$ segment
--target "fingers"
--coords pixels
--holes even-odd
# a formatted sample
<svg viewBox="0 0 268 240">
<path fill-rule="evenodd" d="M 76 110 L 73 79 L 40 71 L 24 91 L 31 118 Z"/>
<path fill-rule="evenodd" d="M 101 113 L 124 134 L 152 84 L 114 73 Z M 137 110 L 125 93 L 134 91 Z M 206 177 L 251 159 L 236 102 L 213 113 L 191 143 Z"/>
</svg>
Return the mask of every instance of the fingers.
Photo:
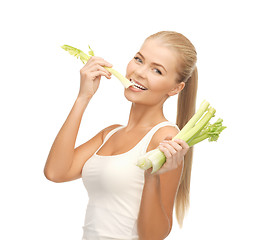
<svg viewBox="0 0 268 240">
<path fill-rule="evenodd" d="M 163 165 L 160 170 L 157 171 L 158 174 L 166 172 L 171 170 L 176 169 L 184 163 L 184 157 L 187 152 L 189 148 L 188 144 L 183 140 L 179 139 L 169 140 L 169 136 L 168 136 L 159 144 L 158 149 L 163 152 L 163 153 L 166 157 L 166 161 Z"/>
<path fill-rule="evenodd" d="M 178 146 L 174 146 L 170 144 L 167 142 L 161 142 L 159 146 L 160 146 L 166 149 L 171 153 L 169 154 L 174 154 L 181 149 L 181 147 L 177 145 Z"/>
<path fill-rule="evenodd" d="M 171 169 L 175 169 L 179 166 L 182 161 L 183 157 L 182 148 L 181 146 L 174 142 L 174 145 L 171 145 L 171 141 L 168 142 L 160 143 L 159 148 L 159 150 L 163 152 L 166 157 L 165 167 Z"/>
<path fill-rule="evenodd" d="M 94 70 L 90 69 L 84 69 L 84 68 L 80 70 L 80 74 L 83 80 L 84 79 L 88 79 L 93 80 L 97 77 L 102 76 L 104 76 L 109 79 L 111 78 L 111 74 L 105 69 L 101 67 L 96 67 Z"/>
<path fill-rule="evenodd" d="M 104 76 L 108 79 L 111 79 L 111 74 L 107 73 L 107 71 L 100 69 L 101 70 L 97 70 L 93 72 L 92 72 L 91 76 L 94 78 L 100 76 Z"/>
<path fill-rule="evenodd" d="M 180 139 L 174 139 L 173 141 L 177 143 L 184 149 L 188 150 L 189 148 L 189 146 L 184 140 Z"/>
<path fill-rule="evenodd" d="M 163 152 L 167 158 L 171 158 L 172 156 L 171 152 L 170 154 L 170 149 L 169 149 L 165 146 L 161 145 L 161 142 L 159 146 L 158 145 L 159 150 Z M 174 149 L 173 150 L 176 152 Z"/>
<path fill-rule="evenodd" d="M 80 71 L 81 74 L 89 74 L 90 72 L 90 76 L 95 77 L 100 76 L 104 76 L 109 79 L 110 79 L 112 74 L 106 69 L 105 70 L 104 66 L 111 67 L 113 65 L 103 59 L 102 58 L 93 56 L 88 61 Z"/>
<path fill-rule="evenodd" d="M 176 151 L 180 151 L 183 147 L 181 145 L 174 141 L 168 141 L 167 143 L 171 145 Z"/>
<path fill-rule="evenodd" d="M 95 65 L 89 70 L 92 71 L 94 74 L 94 72 L 97 73 L 99 73 L 95 76 L 100 75 L 105 76 L 106 78 L 110 79 L 112 74 L 107 70 L 103 67 L 99 65 Z"/>
<path fill-rule="evenodd" d="M 175 150 L 170 146 L 167 144 L 164 143 L 171 141 L 170 140 L 173 138 L 170 136 L 168 136 L 164 138 L 166 139 L 161 142 L 160 143 L 159 147 L 158 148 L 164 153 L 166 157 L 171 157 L 170 151 L 173 154 L 175 154 L 176 151 L 177 150 L 176 147 L 174 147 L 176 150 Z M 167 147 L 168 149 L 168 150 L 166 149 Z"/>
<path fill-rule="evenodd" d="M 100 57 L 92 56 L 88 61 L 86 64 L 87 65 L 97 64 L 103 67 L 105 66 L 108 67 L 112 67 L 113 65 L 102 58 Z"/>
<path fill-rule="evenodd" d="M 171 140 L 164 140 L 161 142 L 160 143 L 158 148 L 163 152 L 164 152 L 167 157 L 171 157 L 169 156 L 176 154 L 178 152 L 182 152 L 182 150 L 184 154 L 188 151 L 189 147 L 187 143 L 184 141 L 180 139 L 174 139 L 173 141 Z"/>
</svg>

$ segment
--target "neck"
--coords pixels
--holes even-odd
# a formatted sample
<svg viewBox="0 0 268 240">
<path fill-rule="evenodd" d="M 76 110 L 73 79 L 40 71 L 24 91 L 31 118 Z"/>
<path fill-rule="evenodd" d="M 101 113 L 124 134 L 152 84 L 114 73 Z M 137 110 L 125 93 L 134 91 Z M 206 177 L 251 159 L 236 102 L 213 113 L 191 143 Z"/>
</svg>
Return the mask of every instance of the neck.
<svg viewBox="0 0 268 240">
<path fill-rule="evenodd" d="M 125 131 L 129 131 L 134 129 L 136 128 L 140 129 L 145 128 L 143 129 L 152 127 L 157 124 L 164 121 L 167 121 L 163 113 L 163 104 L 157 104 L 153 106 L 145 105 L 134 103 L 133 102 L 131 108 L 129 118 L 127 126 L 125 127 Z"/>
</svg>

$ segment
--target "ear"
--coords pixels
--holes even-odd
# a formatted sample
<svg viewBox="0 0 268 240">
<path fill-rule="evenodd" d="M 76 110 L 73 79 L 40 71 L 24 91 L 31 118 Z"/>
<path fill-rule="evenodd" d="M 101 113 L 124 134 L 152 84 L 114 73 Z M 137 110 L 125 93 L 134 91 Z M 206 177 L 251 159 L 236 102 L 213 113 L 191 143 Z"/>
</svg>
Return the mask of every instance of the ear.
<svg viewBox="0 0 268 240">
<path fill-rule="evenodd" d="M 174 88 L 172 88 L 168 94 L 170 96 L 176 95 L 177 94 L 181 91 L 182 91 L 185 86 L 185 83 L 184 82 L 180 82 L 182 83 L 178 83 Z"/>
</svg>

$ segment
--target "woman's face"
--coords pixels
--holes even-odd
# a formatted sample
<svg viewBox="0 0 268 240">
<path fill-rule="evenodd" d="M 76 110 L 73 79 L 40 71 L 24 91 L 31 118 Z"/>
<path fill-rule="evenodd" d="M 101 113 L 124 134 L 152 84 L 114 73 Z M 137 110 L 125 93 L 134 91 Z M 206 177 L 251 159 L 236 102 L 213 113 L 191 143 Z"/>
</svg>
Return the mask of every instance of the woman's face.
<svg viewBox="0 0 268 240">
<path fill-rule="evenodd" d="M 126 98 L 130 101 L 137 103 L 140 103 L 148 105 L 152 105 L 156 104 L 160 102 L 164 103 L 165 100 L 170 96 L 177 94 L 184 87 L 184 83 L 179 84 L 175 82 L 177 75 L 177 71 L 179 63 L 178 57 L 175 53 L 165 46 L 158 40 L 151 39 L 145 41 L 140 50 L 129 63 L 127 67 L 126 73 L 126 77 L 130 80 L 138 83 L 147 89 L 146 90 L 142 90 L 132 86 L 126 89 L 124 93 Z"/>
</svg>

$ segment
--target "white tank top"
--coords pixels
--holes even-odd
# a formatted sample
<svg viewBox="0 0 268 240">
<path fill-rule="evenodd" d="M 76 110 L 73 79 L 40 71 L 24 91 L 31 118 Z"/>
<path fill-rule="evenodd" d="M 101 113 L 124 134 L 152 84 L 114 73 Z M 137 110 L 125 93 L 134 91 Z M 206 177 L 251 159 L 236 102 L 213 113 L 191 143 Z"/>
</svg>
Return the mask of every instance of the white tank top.
<svg viewBox="0 0 268 240">
<path fill-rule="evenodd" d="M 174 126 L 178 129 L 177 125 L 169 121 L 165 121 L 156 125 L 141 139 L 137 145 L 127 152 L 118 155 L 106 156 L 96 155 L 98 151 L 111 136 L 113 133 L 126 126 L 120 126 L 110 131 L 106 136 L 103 143 L 93 155 L 85 163 L 82 170 L 82 180 L 89 197 L 83 229 L 83 240 L 138 240 L 137 227 L 137 221 L 144 182 L 144 171 L 136 165 L 138 157 L 144 155 L 154 133 L 160 128 L 166 126 Z"/>
</svg>

